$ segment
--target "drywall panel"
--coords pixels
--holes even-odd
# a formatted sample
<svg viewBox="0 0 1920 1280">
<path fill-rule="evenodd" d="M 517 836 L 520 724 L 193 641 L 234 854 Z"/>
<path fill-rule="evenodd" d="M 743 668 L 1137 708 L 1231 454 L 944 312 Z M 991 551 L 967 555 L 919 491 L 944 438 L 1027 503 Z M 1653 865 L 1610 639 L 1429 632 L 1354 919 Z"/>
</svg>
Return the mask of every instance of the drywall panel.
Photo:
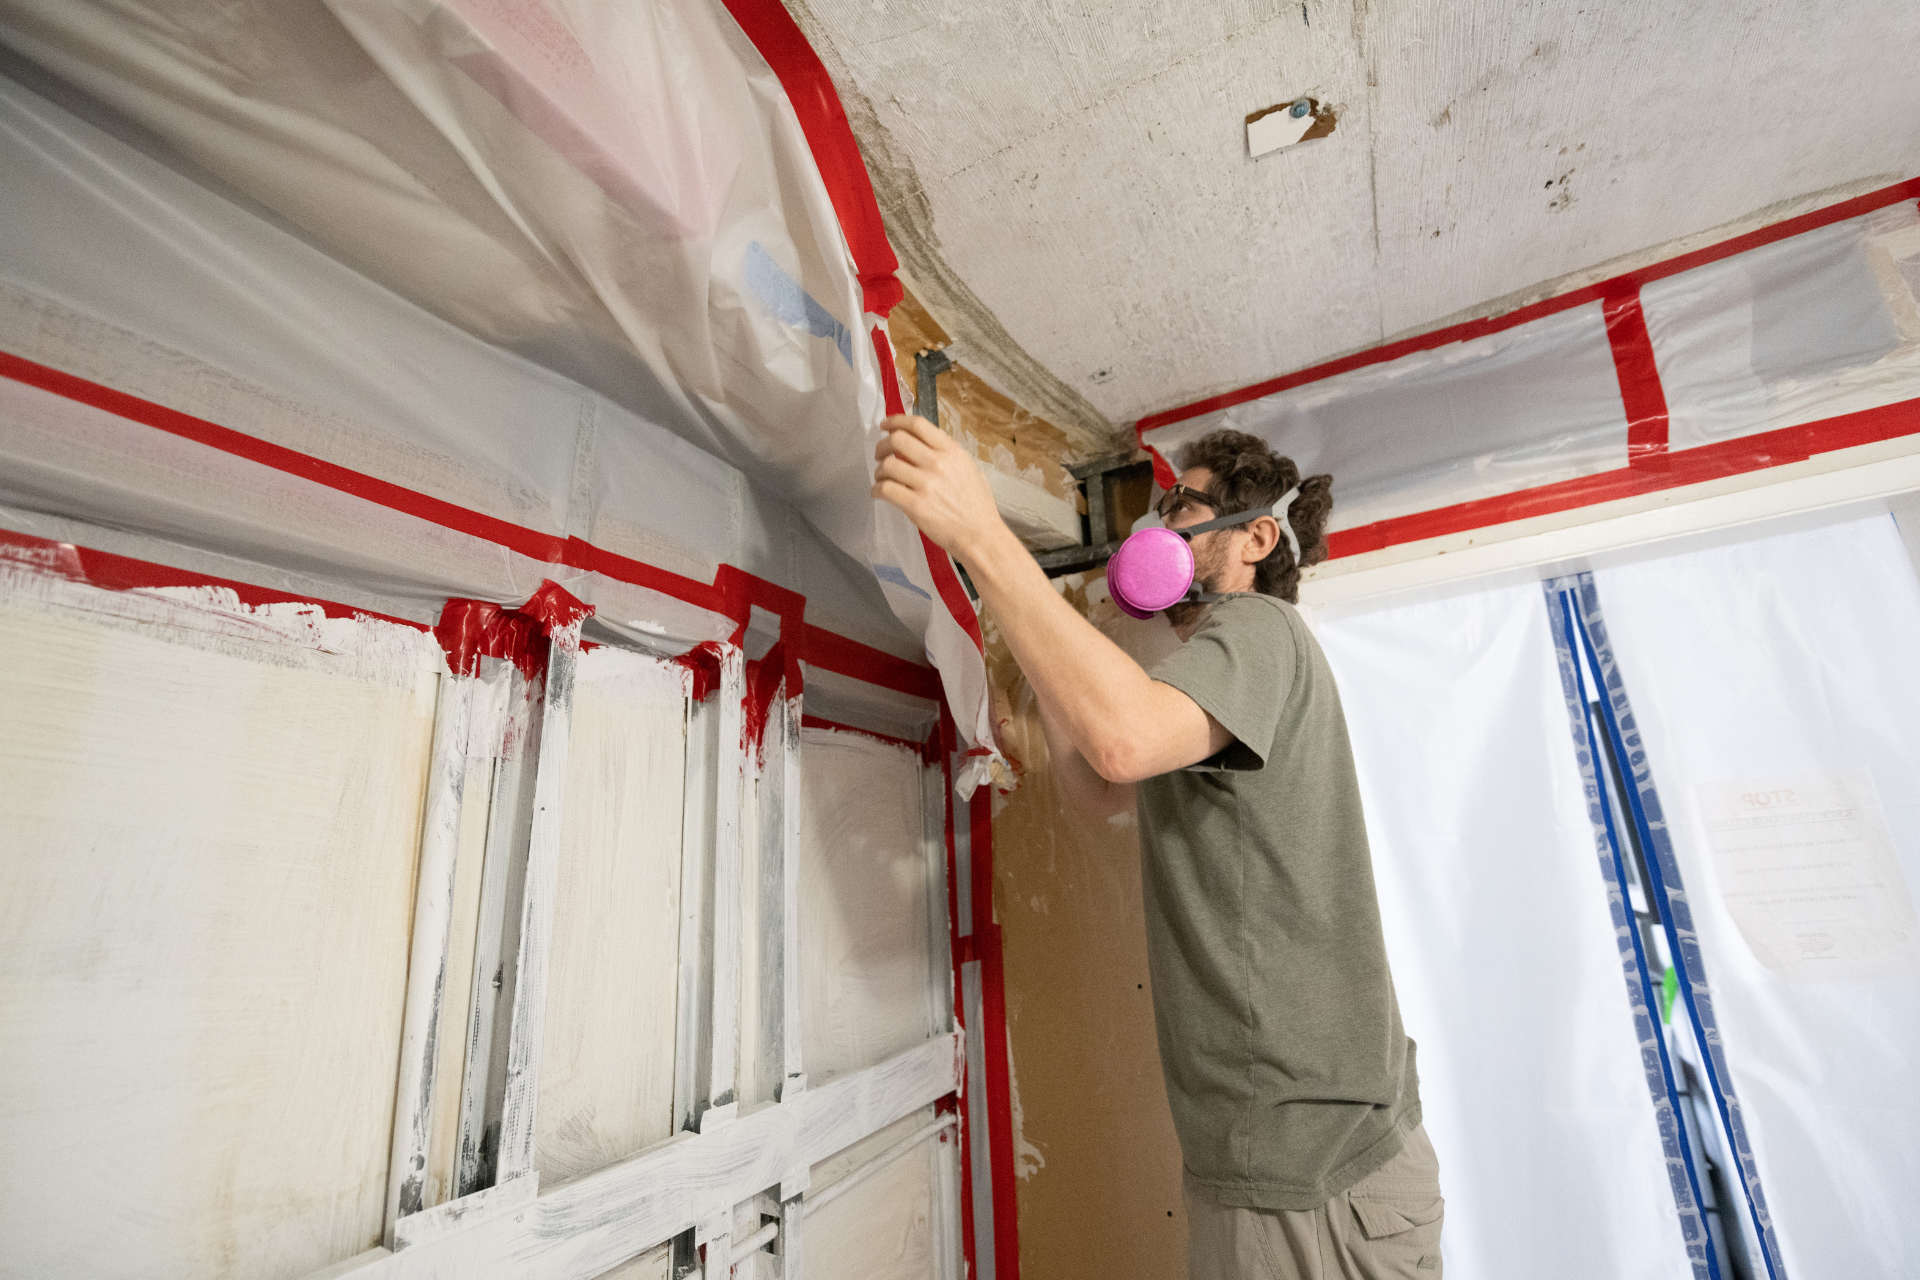
<svg viewBox="0 0 1920 1280">
<path fill-rule="evenodd" d="M 394 624 L 332 620 L 285 605 L 250 612 L 204 589 L 143 593 L 121 596 L 60 581 L 10 577 L 0 588 L 0 694 L 8 729 L 0 738 L 0 1027 L 0 1276 L 27 1278 L 168 1275 L 265 1279 L 299 1276 L 377 1245 L 381 1234 L 416 857 L 434 700 L 432 639 Z M 50 611 L 49 593 L 79 604 Z"/>
<path fill-rule="evenodd" d="M 557 880 L 536 1130 L 535 1164 L 545 1185 L 591 1171 L 672 1135 L 681 850 L 681 811 L 684 799 L 687 695 L 683 671 L 667 662 L 603 645 L 583 652 L 577 668 Z"/>
<path fill-rule="evenodd" d="M 807 1213 L 803 1231 L 804 1268 L 808 1280 L 930 1280 L 939 1275 L 935 1189 L 938 1183 L 935 1161 L 951 1157 L 951 1137 L 934 1136 L 892 1159 L 830 1202 Z M 859 1175 L 865 1163 L 932 1118 L 928 1108 L 878 1132 L 834 1158 L 814 1165 L 809 1198 L 821 1195 L 848 1173 Z"/>
<path fill-rule="evenodd" d="M 803 1065 L 814 1082 L 876 1063 L 923 1040 L 934 1031 L 929 899 L 935 891 L 923 836 L 921 764 L 914 752 L 862 734 L 806 729 L 802 734 L 800 961 Z"/>
</svg>

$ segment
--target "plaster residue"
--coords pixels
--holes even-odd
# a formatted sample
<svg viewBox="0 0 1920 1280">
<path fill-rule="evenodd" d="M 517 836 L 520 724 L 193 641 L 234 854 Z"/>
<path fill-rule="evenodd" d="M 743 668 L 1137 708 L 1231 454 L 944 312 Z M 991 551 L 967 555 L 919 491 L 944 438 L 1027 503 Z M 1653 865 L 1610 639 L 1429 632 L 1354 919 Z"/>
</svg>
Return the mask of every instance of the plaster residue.
<svg viewBox="0 0 1920 1280">
<path fill-rule="evenodd" d="M 142 1273 L 207 1277 L 300 1276 L 371 1248 L 381 1237 L 412 911 L 413 878 L 432 727 L 436 677 L 380 678 L 375 624 L 235 609 L 208 595 L 109 593 L 69 582 L 37 595 L 11 577 L 0 596 L 0 884 L 0 1222 L 8 1274 L 41 1277 Z M 130 602 L 144 619 L 63 607 L 84 596 L 102 611 Z M 333 653 L 297 638 L 305 628 L 345 647 Z"/>
<path fill-rule="evenodd" d="M 0 540 L 0 596 L 15 611 L 86 617 L 101 627 L 162 638 L 174 644 L 288 668 L 320 671 L 410 688 L 423 672 L 445 670 L 444 658 L 431 634 L 415 626 L 359 615 L 333 616 L 320 604 L 290 601 L 248 605 L 230 587 L 190 586 L 111 590 L 87 582 L 74 549 L 63 544 L 35 545 Z"/>
<path fill-rule="evenodd" d="M 604 1166 L 671 1135 L 678 953 L 681 819 L 685 781 L 685 674 L 669 662 L 603 645 L 581 654 L 574 689 L 567 785 L 564 795 L 534 1160 L 545 1186 Z"/>
<path fill-rule="evenodd" d="M 810 729 L 803 731 L 800 944 L 803 1064 L 811 1080 L 818 1080 L 877 1063 L 924 1040 L 932 1031 L 932 983 L 929 925 L 932 884 L 922 816 L 921 763 L 913 752 L 864 735 Z"/>
<path fill-rule="evenodd" d="M 1008 1066 L 1009 1070 L 1011 1127 L 1017 1177 L 1024 1180 L 1031 1177 L 1046 1165 L 1046 1160 L 1039 1148 L 1026 1138 L 1024 1122 L 1024 1110 L 1021 1100 L 1017 1071 L 1014 1064 L 1011 1033 L 1008 1037 Z"/>
</svg>

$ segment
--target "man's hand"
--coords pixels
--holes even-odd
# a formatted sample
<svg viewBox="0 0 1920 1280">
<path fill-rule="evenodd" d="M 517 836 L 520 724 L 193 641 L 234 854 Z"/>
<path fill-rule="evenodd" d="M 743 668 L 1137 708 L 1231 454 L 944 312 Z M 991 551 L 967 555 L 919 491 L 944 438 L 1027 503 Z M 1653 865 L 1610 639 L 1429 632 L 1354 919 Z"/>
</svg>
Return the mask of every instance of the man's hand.
<svg viewBox="0 0 1920 1280">
<path fill-rule="evenodd" d="M 972 564 L 972 551 L 1004 527 L 987 480 L 971 457 L 956 441 L 919 416 L 894 414 L 882 424 L 887 433 L 875 448 L 876 467 L 872 495 L 895 505 L 926 535 L 945 550 Z"/>
</svg>

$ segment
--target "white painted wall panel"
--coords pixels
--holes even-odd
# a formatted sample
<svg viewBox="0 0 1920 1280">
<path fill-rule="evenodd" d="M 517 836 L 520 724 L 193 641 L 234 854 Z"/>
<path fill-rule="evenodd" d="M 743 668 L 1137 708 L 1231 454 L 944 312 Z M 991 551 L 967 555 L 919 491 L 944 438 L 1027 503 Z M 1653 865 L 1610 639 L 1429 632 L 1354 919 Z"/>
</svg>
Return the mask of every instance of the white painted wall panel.
<svg viewBox="0 0 1920 1280">
<path fill-rule="evenodd" d="M 924 1040 L 934 1029 L 928 923 L 929 868 L 922 841 L 920 761 L 909 751 L 863 735 L 809 729 L 803 732 L 800 938 L 803 1063 L 813 1081 L 879 1062 Z"/>
<path fill-rule="evenodd" d="M 938 1235 L 935 1203 L 936 1161 L 952 1158 L 951 1130 L 947 1139 L 931 1138 L 904 1153 L 831 1202 L 808 1213 L 804 1229 L 804 1268 L 808 1280 L 923 1280 L 938 1275 Z M 932 1119 L 930 1109 L 919 1111 L 813 1168 L 811 1196 L 822 1194 L 847 1173 L 858 1173 L 866 1162 Z"/>
<path fill-rule="evenodd" d="M 545 1186 L 604 1166 L 672 1134 L 686 700 L 685 673 L 668 663 L 621 649 L 600 646 L 581 655 L 575 688 L 541 1068 L 535 1161 Z"/>
<path fill-rule="evenodd" d="M 6 1277 L 176 1276 L 290 1278 L 365 1250 L 380 1237 L 418 837 L 435 677 L 392 664 L 384 674 L 352 655 L 233 638 L 210 640 L 197 623 L 226 624 L 216 610 L 182 603 L 165 628 L 71 612 L 46 613 L 15 596 L 0 607 L 0 902 L 0 1271 Z"/>
</svg>

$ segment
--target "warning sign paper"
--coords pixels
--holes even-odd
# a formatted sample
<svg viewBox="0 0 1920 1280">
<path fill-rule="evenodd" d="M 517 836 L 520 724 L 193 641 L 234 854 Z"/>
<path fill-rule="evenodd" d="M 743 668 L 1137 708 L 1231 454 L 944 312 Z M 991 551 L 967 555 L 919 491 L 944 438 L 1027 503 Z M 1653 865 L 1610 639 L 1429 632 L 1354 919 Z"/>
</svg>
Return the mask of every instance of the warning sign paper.
<svg viewBox="0 0 1920 1280">
<path fill-rule="evenodd" d="M 1723 901 L 1757 960 L 1789 981 L 1920 979 L 1920 926 L 1871 775 L 1860 769 L 1824 774 L 1696 784 Z"/>
</svg>

